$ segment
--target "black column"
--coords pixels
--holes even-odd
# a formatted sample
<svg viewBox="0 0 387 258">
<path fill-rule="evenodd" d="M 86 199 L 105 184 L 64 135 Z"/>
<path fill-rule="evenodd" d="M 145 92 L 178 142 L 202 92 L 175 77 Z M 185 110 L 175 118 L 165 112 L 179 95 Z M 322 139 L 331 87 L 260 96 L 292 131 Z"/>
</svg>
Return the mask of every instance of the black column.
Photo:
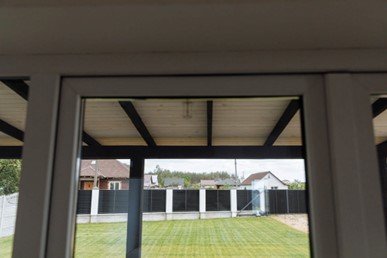
<svg viewBox="0 0 387 258">
<path fill-rule="evenodd" d="M 142 200 L 143 186 L 144 164 L 144 158 L 132 158 L 130 165 L 129 194 L 128 203 L 129 201 L 127 228 L 126 258 L 137 258 L 141 257 L 142 216 Z"/>
<path fill-rule="evenodd" d="M 379 165 L 380 177 L 382 194 L 383 202 L 384 213 L 385 219 L 386 231 L 387 233 L 387 161 L 387 142 L 383 142 L 377 146 L 378 157 Z"/>
</svg>

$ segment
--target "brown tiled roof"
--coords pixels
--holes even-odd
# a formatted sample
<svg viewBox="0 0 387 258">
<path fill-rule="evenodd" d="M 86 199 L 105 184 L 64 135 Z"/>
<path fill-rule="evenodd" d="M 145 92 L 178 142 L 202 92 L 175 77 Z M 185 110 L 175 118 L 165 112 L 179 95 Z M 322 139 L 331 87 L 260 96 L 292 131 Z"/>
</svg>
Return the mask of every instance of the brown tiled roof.
<svg viewBox="0 0 387 258">
<path fill-rule="evenodd" d="M 98 176 L 104 178 L 129 178 L 129 166 L 120 162 L 117 160 L 99 160 L 97 161 L 98 165 Z M 94 177 L 95 173 L 95 165 L 91 164 L 92 160 L 83 160 L 81 164 L 80 177 Z"/>
<path fill-rule="evenodd" d="M 252 174 L 241 183 L 241 185 L 251 185 L 252 181 L 257 180 L 259 180 L 266 176 L 266 175 L 270 173 L 271 174 L 270 170 L 265 172 L 260 172 Z"/>
<path fill-rule="evenodd" d="M 201 186 L 215 186 L 216 184 L 215 180 L 201 180 L 200 183 Z"/>
</svg>

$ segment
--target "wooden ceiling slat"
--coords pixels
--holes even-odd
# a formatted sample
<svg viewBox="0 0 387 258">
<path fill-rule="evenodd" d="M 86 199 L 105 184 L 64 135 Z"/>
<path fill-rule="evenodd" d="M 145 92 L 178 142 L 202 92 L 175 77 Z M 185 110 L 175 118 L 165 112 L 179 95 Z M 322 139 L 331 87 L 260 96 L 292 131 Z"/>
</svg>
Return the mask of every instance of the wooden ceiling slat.
<svg viewBox="0 0 387 258">
<path fill-rule="evenodd" d="M 212 146 L 212 133 L 213 115 L 213 101 L 207 101 L 207 146 Z"/>
</svg>

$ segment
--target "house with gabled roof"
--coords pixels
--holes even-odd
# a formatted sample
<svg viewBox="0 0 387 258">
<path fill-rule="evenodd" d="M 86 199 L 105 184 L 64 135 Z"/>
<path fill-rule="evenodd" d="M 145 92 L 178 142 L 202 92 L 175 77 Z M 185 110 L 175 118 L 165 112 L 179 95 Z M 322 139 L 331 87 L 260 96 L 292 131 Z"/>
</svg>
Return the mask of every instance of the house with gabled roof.
<svg viewBox="0 0 387 258">
<path fill-rule="evenodd" d="M 264 172 L 260 172 L 252 174 L 244 180 L 241 184 L 239 188 L 248 190 L 253 189 L 288 189 L 288 185 L 287 185 L 270 171 L 266 171 Z"/>
<path fill-rule="evenodd" d="M 94 185 L 94 179 L 96 176 L 97 186 L 100 190 L 125 190 L 129 188 L 129 180 L 130 170 L 129 166 L 117 160 L 83 160 L 81 164 L 79 189 L 84 190 L 89 190 L 93 189 Z"/>
<path fill-rule="evenodd" d="M 235 182 L 235 180 L 230 178 L 228 178 L 226 179 L 205 180 L 201 180 L 200 182 L 200 186 L 201 188 L 210 189 L 221 189 L 225 187 L 228 187 L 235 186 L 235 184 L 239 184 L 239 181 Z"/>
</svg>

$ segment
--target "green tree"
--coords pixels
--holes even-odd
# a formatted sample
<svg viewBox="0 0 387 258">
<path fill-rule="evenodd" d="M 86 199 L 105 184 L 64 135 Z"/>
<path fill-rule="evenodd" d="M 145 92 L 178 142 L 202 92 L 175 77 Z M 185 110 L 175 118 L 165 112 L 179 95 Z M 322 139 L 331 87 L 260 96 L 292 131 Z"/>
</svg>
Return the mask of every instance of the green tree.
<svg viewBox="0 0 387 258">
<path fill-rule="evenodd" d="M 21 164 L 20 160 L 16 160 L 12 159 L 13 160 L 0 160 L 0 195 L 6 195 L 18 192 L 19 188 L 19 184 L 21 168 Z"/>
<path fill-rule="evenodd" d="M 167 169 L 164 169 L 157 165 L 156 168 L 149 174 L 158 175 L 158 179 L 160 187 L 164 187 L 164 179 L 167 178 L 183 178 L 184 180 L 184 187 L 189 188 L 200 188 L 200 181 L 202 180 L 221 179 L 227 179 L 236 177 L 233 175 L 231 175 L 224 171 L 210 172 L 197 173 L 193 172 L 171 171 Z"/>
<path fill-rule="evenodd" d="M 302 182 L 298 180 L 296 180 L 292 182 L 289 185 L 289 190 L 304 190 L 306 189 L 306 185 L 305 182 Z"/>
</svg>

